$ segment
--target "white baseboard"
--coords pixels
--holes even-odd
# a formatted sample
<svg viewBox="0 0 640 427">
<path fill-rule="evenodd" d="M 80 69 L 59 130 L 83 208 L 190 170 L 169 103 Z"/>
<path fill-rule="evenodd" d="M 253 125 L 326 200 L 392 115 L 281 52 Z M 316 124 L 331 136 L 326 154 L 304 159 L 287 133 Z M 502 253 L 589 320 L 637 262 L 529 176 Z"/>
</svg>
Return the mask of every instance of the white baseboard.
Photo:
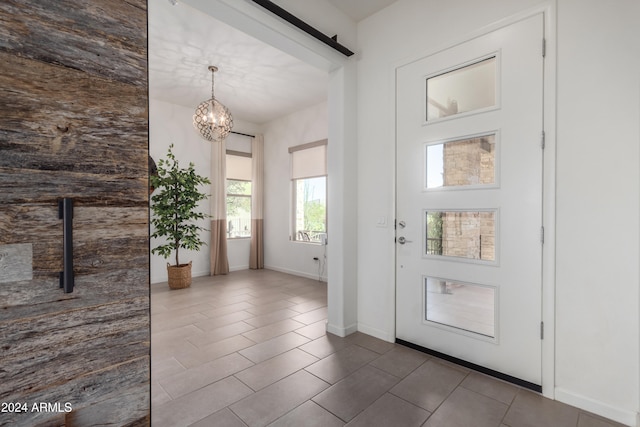
<svg viewBox="0 0 640 427">
<path fill-rule="evenodd" d="M 317 280 L 319 276 L 300 271 L 265 265 L 265 269 L 277 271 L 297 276 Z M 163 283 L 168 281 L 168 275 L 164 274 L 164 275 L 158 277 L 154 277 L 152 284 Z M 210 271 L 202 271 L 198 272 L 192 272 L 192 277 L 201 277 L 210 275 Z M 249 269 L 249 265 L 243 265 L 241 266 L 236 266 L 230 267 L 230 271 L 240 271 Z M 322 276 L 320 281 L 327 283 L 327 276 Z"/>
<path fill-rule="evenodd" d="M 206 270 L 208 271 L 203 271 L 193 272 L 192 270 L 192 278 L 195 277 L 199 277 L 208 276 L 210 275 L 210 271 Z"/>
<path fill-rule="evenodd" d="M 318 276 L 304 272 L 288 269 L 277 267 L 264 265 L 266 269 L 277 271 L 301 277 L 318 280 Z M 165 274 L 158 277 L 154 277 L 152 284 L 162 283 L 168 281 L 168 275 Z M 207 271 L 200 271 L 198 272 L 192 272 L 192 277 L 196 277 L 209 276 L 211 272 Z M 250 265 L 243 265 L 241 266 L 236 266 L 230 267 L 230 271 L 235 271 L 248 270 Z M 320 281 L 327 283 L 327 276 L 322 276 Z"/>
<path fill-rule="evenodd" d="M 167 273 L 162 275 L 154 278 L 150 285 L 152 285 L 160 283 L 164 283 L 168 282 L 168 277 Z M 196 272 L 192 271 L 192 278 L 195 277 L 200 277 L 207 276 L 211 275 L 209 271 L 202 271 Z"/>
<path fill-rule="evenodd" d="M 168 281 L 168 277 L 167 276 L 163 276 L 165 277 L 155 278 L 151 283 L 151 285 L 162 284 L 160 283 L 165 283 Z"/>
<path fill-rule="evenodd" d="M 331 333 L 340 337 L 345 337 L 351 334 L 356 332 L 358 329 L 356 324 L 354 324 L 344 327 L 327 323 L 327 327 L 326 328 L 327 332 Z"/>
<path fill-rule="evenodd" d="M 265 265 L 264 268 L 267 269 L 276 271 L 306 278 L 318 280 L 318 275 L 315 275 L 305 272 L 278 267 L 269 265 Z M 327 282 L 327 277 L 322 276 L 324 277 L 320 277 L 320 281 Z"/>
<path fill-rule="evenodd" d="M 395 334 L 369 326 L 360 322 L 357 325 L 359 331 L 363 333 L 374 337 L 391 343 L 395 342 Z"/>
<path fill-rule="evenodd" d="M 640 416 L 638 413 L 609 405 L 605 403 L 583 396 L 561 388 L 555 388 L 555 398 L 559 401 L 595 414 L 631 427 L 640 427 Z"/>
</svg>

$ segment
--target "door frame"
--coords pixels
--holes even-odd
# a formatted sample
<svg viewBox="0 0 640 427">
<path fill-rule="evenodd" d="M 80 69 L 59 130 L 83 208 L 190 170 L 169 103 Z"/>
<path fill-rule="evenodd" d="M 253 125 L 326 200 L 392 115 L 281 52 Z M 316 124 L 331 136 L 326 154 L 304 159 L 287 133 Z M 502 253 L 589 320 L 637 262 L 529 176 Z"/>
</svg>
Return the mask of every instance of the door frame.
<svg viewBox="0 0 640 427">
<path fill-rule="evenodd" d="M 357 97 L 355 89 L 357 85 L 357 73 L 356 62 L 295 28 L 250 2 L 239 2 L 235 0 L 181 0 L 185 5 L 195 8 L 308 64 L 327 71 L 329 77 L 328 92 L 328 138 L 331 142 L 327 150 L 327 165 L 330 178 L 327 183 L 328 195 L 327 203 L 332 207 L 328 212 L 327 227 L 331 229 L 331 248 L 328 252 L 327 309 L 327 332 L 343 337 L 357 331 L 357 283 L 356 270 L 353 266 L 357 264 L 357 246 L 356 231 L 358 227 L 357 208 Z"/>
<path fill-rule="evenodd" d="M 535 7 L 502 19 L 447 43 L 392 63 L 391 85 L 394 89 L 394 97 L 397 97 L 396 82 L 396 73 L 399 68 L 426 57 L 453 47 L 538 14 L 543 14 L 545 49 L 545 55 L 543 75 L 543 123 L 544 133 L 542 202 L 543 208 L 542 216 L 544 231 L 544 242 L 542 258 L 542 298 L 541 317 L 544 327 L 544 338 L 542 342 L 542 394 L 551 399 L 555 397 L 555 256 L 556 165 L 556 2 L 552 0 Z M 394 337 L 396 337 L 396 323 L 397 261 L 394 249 L 394 298 L 392 304 Z M 395 140 L 396 157 L 394 164 L 396 180 L 394 184 L 394 210 L 397 218 L 397 132 L 394 136 Z"/>
</svg>

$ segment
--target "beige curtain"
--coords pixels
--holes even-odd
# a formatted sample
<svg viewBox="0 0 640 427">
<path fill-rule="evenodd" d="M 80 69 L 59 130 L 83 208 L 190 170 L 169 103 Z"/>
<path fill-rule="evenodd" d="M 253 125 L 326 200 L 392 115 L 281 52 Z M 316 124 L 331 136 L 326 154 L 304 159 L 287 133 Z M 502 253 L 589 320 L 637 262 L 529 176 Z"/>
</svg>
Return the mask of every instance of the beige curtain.
<svg viewBox="0 0 640 427">
<path fill-rule="evenodd" d="M 211 193 L 210 202 L 211 218 L 210 265 L 210 275 L 220 275 L 229 273 L 229 266 L 227 252 L 227 246 L 226 205 L 226 145 L 224 141 L 211 143 Z"/>
<path fill-rule="evenodd" d="M 263 207 L 264 185 L 263 179 L 264 169 L 263 135 L 256 135 L 252 141 L 252 208 L 250 258 L 249 265 L 251 269 L 264 269 L 263 222 Z"/>
</svg>

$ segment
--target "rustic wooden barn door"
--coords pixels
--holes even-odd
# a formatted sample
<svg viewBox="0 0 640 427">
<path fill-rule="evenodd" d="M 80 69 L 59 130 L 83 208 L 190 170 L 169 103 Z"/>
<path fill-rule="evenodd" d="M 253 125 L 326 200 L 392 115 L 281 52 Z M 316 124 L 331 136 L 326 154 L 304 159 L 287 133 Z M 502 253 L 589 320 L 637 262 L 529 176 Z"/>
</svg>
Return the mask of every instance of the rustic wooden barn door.
<svg viewBox="0 0 640 427">
<path fill-rule="evenodd" d="M 149 423 L 149 287 L 147 162 L 148 158 L 146 2 L 142 0 L 105 0 L 100 2 L 36 0 L 7 0 L 0 3 L 0 199 L 0 343 L 2 358 L 0 373 L 0 400 L 3 404 L 0 425 L 132 425 Z M 72 249 L 73 291 L 59 288 L 59 274 L 63 269 L 63 220 L 59 218 L 59 199 L 73 200 Z"/>
</svg>

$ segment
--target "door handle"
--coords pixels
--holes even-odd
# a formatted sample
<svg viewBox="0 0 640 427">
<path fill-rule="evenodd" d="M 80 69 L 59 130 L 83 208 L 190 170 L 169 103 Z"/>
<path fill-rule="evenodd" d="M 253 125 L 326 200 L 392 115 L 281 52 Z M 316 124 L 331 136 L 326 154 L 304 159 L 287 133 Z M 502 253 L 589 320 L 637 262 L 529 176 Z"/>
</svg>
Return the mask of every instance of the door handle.
<svg viewBox="0 0 640 427">
<path fill-rule="evenodd" d="M 63 271 L 59 273 L 59 287 L 64 289 L 64 293 L 69 293 L 73 292 L 74 286 L 73 248 L 73 239 L 72 235 L 73 225 L 73 210 L 74 198 L 64 198 L 59 200 L 58 204 L 59 208 L 59 219 L 63 219 Z"/>
<path fill-rule="evenodd" d="M 408 240 L 403 236 L 401 236 L 397 238 L 397 242 L 400 244 L 404 245 L 406 243 L 410 243 L 413 241 Z"/>
</svg>

